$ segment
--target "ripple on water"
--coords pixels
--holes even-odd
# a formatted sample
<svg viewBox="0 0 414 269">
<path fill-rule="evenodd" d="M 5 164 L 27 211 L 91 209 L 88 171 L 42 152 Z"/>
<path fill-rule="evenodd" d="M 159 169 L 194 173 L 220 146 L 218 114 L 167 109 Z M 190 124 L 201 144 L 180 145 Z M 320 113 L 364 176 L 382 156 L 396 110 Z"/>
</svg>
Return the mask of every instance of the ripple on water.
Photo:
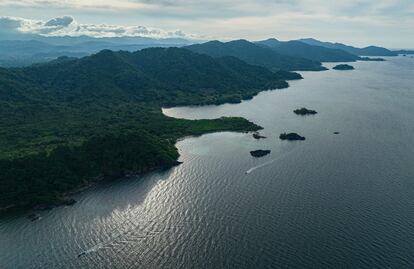
<svg viewBox="0 0 414 269">
<path fill-rule="evenodd" d="M 200 117 L 243 116 L 263 126 L 267 139 L 256 141 L 250 134 L 220 133 L 185 139 L 177 143 L 183 164 L 170 170 L 99 185 L 76 196 L 77 203 L 72 207 L 63 207 L 41 213 L 42 219 L 36 222 L 14 216 L 0 220 L 0 261 L 3 268 L 275 268 L 407 268 L 414 263 L 414 182 L 414 137 L 413 84 L 414 63 L 400 63 L 401 59 L 395 58 L 383 63 L 355 62 L 356 71 L 347 73 L 331 72 L 304 73 L 305 80 L 292 82 L 289 89 L 262 93 L 250 101 L 241 104 L 193 108 L 176 108 L 166 111 L 178 117 L 196 118 Z M 278 134 L 292 130 L 307 137 L 306 141 L 295 143 L 278 140 Z M 291 112 L 299 106 L 309 107 L 320 112 L 314 117 L 298 117 Z M 271 150 L 271 154 L 262 158 L 251 158 L 249 151 L 259 148 Z M 87 255 L 77 258 L 82 251 L 88 251 Z M 249 175 L 244 172 L 256 167 Z M 340 135 L 333 135 L 333 131 L 340 131 Z"/>
</svg>

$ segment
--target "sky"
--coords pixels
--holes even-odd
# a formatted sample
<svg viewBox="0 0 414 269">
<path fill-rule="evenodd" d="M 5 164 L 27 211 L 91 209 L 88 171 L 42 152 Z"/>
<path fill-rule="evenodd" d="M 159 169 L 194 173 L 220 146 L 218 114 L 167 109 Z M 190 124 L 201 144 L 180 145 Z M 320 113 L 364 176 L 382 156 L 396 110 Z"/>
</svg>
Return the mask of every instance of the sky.
<svg viewBox="0 0 414 269">
<path fill-rule="evenodd" d="M 109 36 L 144 36 L 160 38 L 167 37 L 177 37 L 206 40 L 216 39 L 221 40 L 241 39 L 256 40 L 271 38 L 286 40 L 311 37 L 325 41 L 339 42 L 359 46 L 378 45 L 390 48 L 414 48 L 414 0 L 255 0 L 206 0 L 202 1 L 188 0 L 0 0 L 0 35 L 25 34 L 56 35 L 89 35 L 98 37 Z"/>
</svg>

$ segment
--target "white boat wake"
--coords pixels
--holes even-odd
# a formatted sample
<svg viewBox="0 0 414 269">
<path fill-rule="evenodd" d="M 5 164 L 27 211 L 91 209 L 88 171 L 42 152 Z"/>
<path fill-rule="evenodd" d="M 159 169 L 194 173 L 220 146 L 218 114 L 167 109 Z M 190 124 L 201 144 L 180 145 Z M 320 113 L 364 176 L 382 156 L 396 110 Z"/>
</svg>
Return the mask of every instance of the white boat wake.
<svg viewBox="0 0 414 269">
<path fill-rule="evenodd" d="M 246 171 L 245 174 L 249 174 L 254 171 L 258 169 L 266 166 L 269 165 L 274 162 L 280 159 L 281 158 L 278 158 L 271 160 L 262 164 L 251 168 Z"/>
<path fill-rule="evenodd" d="M 293 149 L 289 151 L 282 156 L 279 156 L 279 157 L 266 162 L 257 166 L 251 168 L 246 171 L 245 174 L 249 174 L 258 169 L 262 168 L 271 164 L 283 158 L 285 158 L 290 155 L 298 149 Z"/>
<path fill-rule="evenodd" d="M 82 252 L 79 255 L 78 253 L 78 257 L 80 257 L 86 255 L 90 253 L 95 252 L 104 247 L 104 244 L 102 243 L 100 243 L 91 248 Z"/>
<path fill-rule="evenodd" d="M 78 258 L 100 250 L 101 249 L 113 247 L 130 241 L 124 239 L 129 236 L 131 236 L 133 232 L 141 233 L 135 229 L 139 228 L 142 222 L 135 223 L 127 219 L 123 223 L 121 226 L 124 226 L 125 223 L 129 223 L 130 227 L 123 231 L 114 234 L 104 241 L 99 243 L 88 249 L 83 251 L 77 255 Z M 144 238 L 158 234 L 166 230 L 183 228 L 179 226 L 169 226 L 157 231 L 146 231 L 146 235 L 136 236 L 139 238 Z M 149 221 L 145 221 L 145 223 L 151 223 L 155 221 L 150 220 Z M 143 232 L 145 231 L 140 231 Z"/>
<path fill-rule="evenodd" d="M 91 253 L 95 252 L 112 244 L 119 238 L 124 235 L 126 235 L 133 230 L 138 227 L 140 223 L 136 224 L 128 220 L 125 220 L 123 224 L 127 223 L 128 221 L 131 225 L 132 223 L 131 228 L 127 229 L 126 231 L 122 231 L 111 236 L 110 237 L 109 239 L 103 242 L 99 243 L 88 249 L 83 251 L 76 256 L 79 258 L 90 253 Z"/>
</svg>

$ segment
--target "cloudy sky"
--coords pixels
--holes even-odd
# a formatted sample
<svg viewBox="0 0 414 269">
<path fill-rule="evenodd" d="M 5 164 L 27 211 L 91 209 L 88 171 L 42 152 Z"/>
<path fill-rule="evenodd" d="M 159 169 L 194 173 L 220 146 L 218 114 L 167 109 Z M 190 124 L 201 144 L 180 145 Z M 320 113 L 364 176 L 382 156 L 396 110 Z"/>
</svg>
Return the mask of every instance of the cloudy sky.
<svg viewBox="0 0 414 269">
<path fill-rule="evenodd" d="M 414 48 L 414 0 L 344 0 L 340 1 L 326 0 L 206 0 L 202 1 L 190 0 L 0 0 L 0 35 L 15 34 L 67 35 L 122 36 L 184 37 L 202 39 L 219 39 L 223 40 L 243 38 L 253 40 L 275 37 L 284 40 L 306 37 L 312 37 L 326 41 L 336 41 L 361 46 L 373 44 L 394 48 Z"/>
</svg>

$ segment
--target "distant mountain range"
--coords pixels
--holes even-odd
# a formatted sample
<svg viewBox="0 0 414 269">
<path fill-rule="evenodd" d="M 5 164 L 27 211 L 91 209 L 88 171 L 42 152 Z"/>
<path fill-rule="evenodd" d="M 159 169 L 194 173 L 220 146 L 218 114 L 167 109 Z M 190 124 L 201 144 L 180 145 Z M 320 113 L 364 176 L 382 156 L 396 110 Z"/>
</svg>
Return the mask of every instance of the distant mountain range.
<svg viewBox="0 0 414 269">
<path fill-rule="evenodd" d="M 212 41 L 201 43 L 180 38 L 157 39 L 144 37 L 127 37 L 97 38 L 86 36 L 73 37 L 69 36 L 48 37 L 36 35 L 27 35 L 23 40 L 7 40 L 0 36 L 0 67 L 26 66 L 35 63 L 46 62 L 62 56 L 73 57 L 83 57 L 107 49 L 115 51 L 135 51 L 152 47 L 185 47 L 193 51 L 206 54 L 214 57 L 229 56 L 234 56 L 248 63 L 263 66 L 275 70 L 310 70 L 317 71 L 326 69 L 319 63 L 324 62 L 351 62 L 364 59 L 359 56 L 395 56 L 399 54 L 413 54 L 408 50 L 392 51 L 385 48 L 373 46 L 358 48 L 338 43 L 324 42 L 311 38 L 289 41 L 280 41 L 273 38 L 261 41 L 251 42 L 244 40 L 236 40 L 228 42 Z"/>
<path fill-rule="evenodd" d="M 268 46 L 264 46 L 250 42 L 246 40 L 237 40 L 228 42 L 212 41 L 201 44 L 196 44 L 184 47 L 185 48 L 198 53 L 206 54 L 213 57 L 231 56 L 239 58 L 247 63 L 266 67 L 272 70 L 297 70 L 295 71 L 308 70 L 314 71 L 327 70 L 321 64 L 320 62 L 289 55 L 283 55 L 277 52 Z"/>
<path fill-rule="evenodd" d="M 86 36 L 72 37 L 67 36 L 59 37 L 44 37 L 36 35 L 34 39 L 22 40 L 0 40 L 0 66 L 8 67 L 15 66 L 25 66 L 35 63 L 46 62 L 57 58 L 61 56 L 76 57 L 81 57 L 96 53 L 102 50 L 107 49 L 115 51 L 123 50 L 128 51 L 135 51 L 151 47 L 179 47 L 193 43 L 184 39 L 175 38 L 161 39 L 157 39 L 142 37 L 125 37 L 103 38 L 95 38 Z"/>
<path fill-rule="evenodd" d="M 414 50 L 396 50 L 395 52 L 399 54 L 405 55 L 404 54 L 406 55 L 413 54 L 414 54 Z"/>
<path fill-rule="evenodd" d="M 306 43 L 298 41 L 291 41 L 283 42 L 273 38 L 261 41 L 259 41 L 254 43 L 264 46 L 270 47 L 276 52 L 282 55 L 300 57 L 311 60 L 321 62 L 352 62 L 360 59 L 359 56 L 340 49 L 330 48 L 323 47 L 315 45 L 310 45 Z"/>
<path fill-rule="evenodd" d="M 331 49 L 337 49 L 342 50 L 355 55 L 362 56 L 396 56 L 399 54 L 395 52 L 385 48 L 374 46 L 370 46 L 363 48 L 358 48 L 351 46 L 339 43 L 324 42 L 311 38 L 307 38 L 305 39 L 299 39 L 298 41 L 305 43 L 310 45 L 323 47 Z"/>
</svg>

